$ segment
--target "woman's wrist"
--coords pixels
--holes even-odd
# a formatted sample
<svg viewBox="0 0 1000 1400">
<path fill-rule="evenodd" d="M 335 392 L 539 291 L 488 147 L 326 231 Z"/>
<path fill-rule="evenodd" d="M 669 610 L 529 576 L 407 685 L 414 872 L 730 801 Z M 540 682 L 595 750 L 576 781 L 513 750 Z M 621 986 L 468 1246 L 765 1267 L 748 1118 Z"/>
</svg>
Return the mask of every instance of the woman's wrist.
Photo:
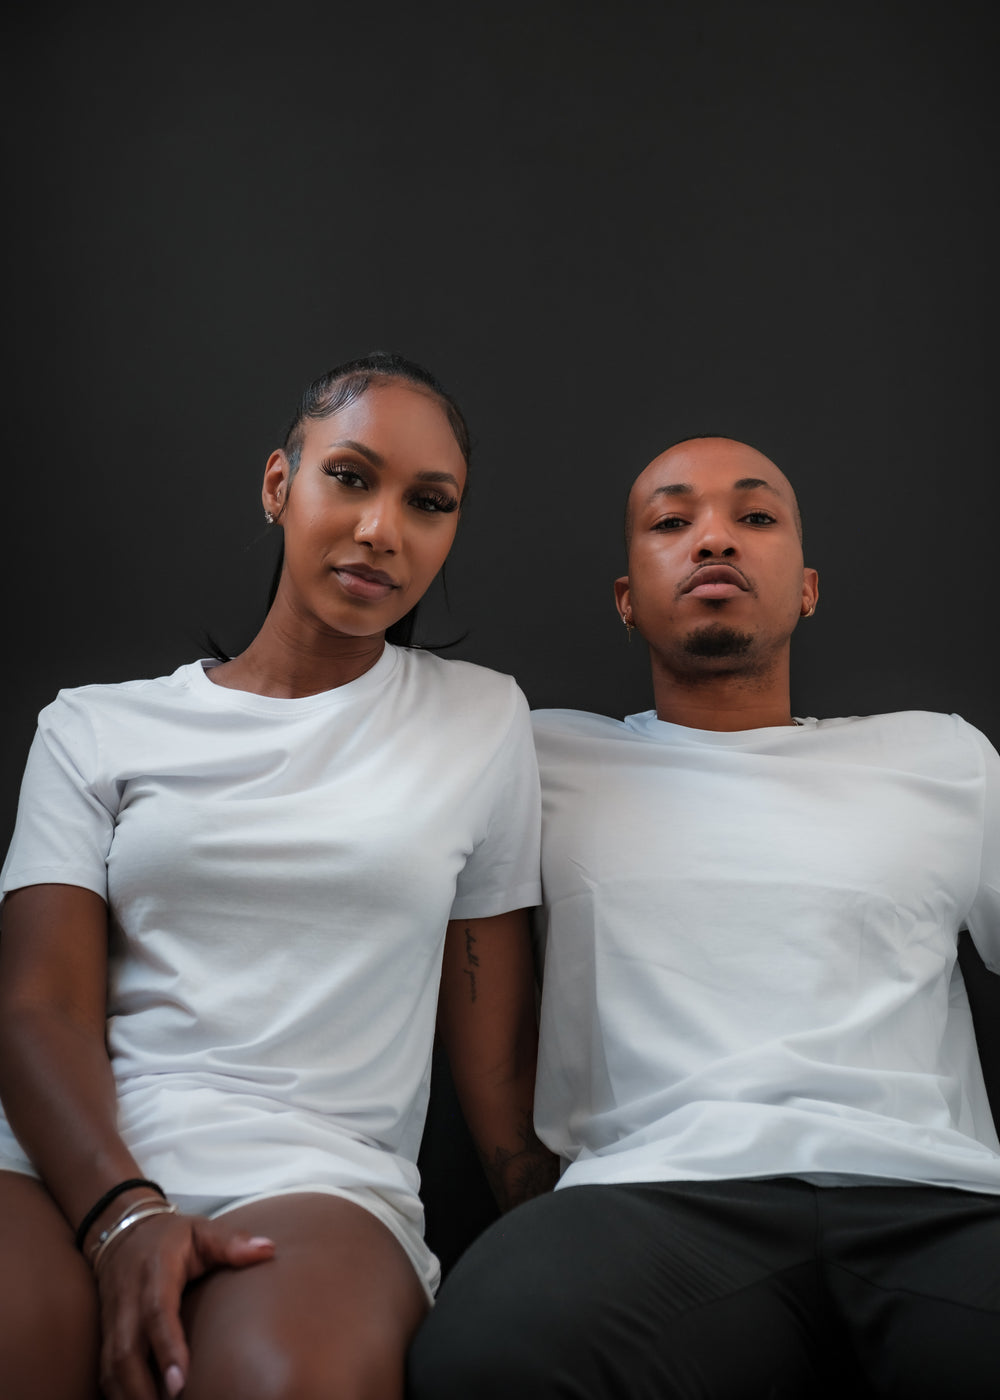
<svg viewBox="0 0 1000 1400">
<path fill-rule="evenodd" d="M 108 1251 L 122 1236 L 144 1220 L 161 1215 L 174 1215 L 180 1207 L 161 1198 L 149 1197 L 142 1200 L 133 1202 L 115 1222 L 102 1231 L 89 1255 L 89 1261 L 95 1277 L 99 1277 L 100 1266 Z"/>
<path fill-rule="evenodd" d="M 77 1249 L 82 1253 L 88 1236 L 100 1219 L 119 1198 L 129 1193 L 140 1191 L 149 1192 L 155 1192 L 158 1197 L 165 1201 L 165 1193 L 157 1183 L 147 1179 L 135 1177 L 126 1179 L 113 1186 L 100 1197 L 83 1216 L 75 1232 L 74 1241 Z M 129 1206 L 136 1204 L 134 1199 Z"/>
</svg>

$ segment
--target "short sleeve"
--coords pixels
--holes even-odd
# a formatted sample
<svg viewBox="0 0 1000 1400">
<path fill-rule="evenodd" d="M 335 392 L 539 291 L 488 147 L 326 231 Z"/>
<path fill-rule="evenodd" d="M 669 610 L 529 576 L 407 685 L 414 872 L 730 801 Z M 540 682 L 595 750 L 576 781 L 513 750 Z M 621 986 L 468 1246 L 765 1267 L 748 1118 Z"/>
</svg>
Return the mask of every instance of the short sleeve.
<svg viewBox="0 0 1000 1400">
<path fill-rule="evenodd" d="M 106 861 L 115 827 L 116 793 L 114 785 L 103 784 L 98 773 L 98 747 L 88 707 L 73 693 L 63 693 L 41 713 L 22 782 L 15 830 L 0 877 L 0 894 L 29 885 L 60 883 L 84 887 L 107 899 Z"/>
<path fill-rule="evenodd" d="M 983 734 L 969 726 L 983 754 L 985 787 L 983 817 L 983 839 L 979 888 L 967 920 L 969 931 L 983 961 L 994 973 L 1000 972 L 1000 756 Z"/>
<path fill-rule="evenodd" d="M 495 754 L 483 779 L 492 786 L 492 802 L 485 837 L 475 846 L 457 880 L 456 897 L 451 910 L 451 918 L 484 918 L 540 903 L 541 891 L 539 867 L 540 827 L 540 794 L 538 773 L 527 704 L 522 693 L 516 689 L 513 717 L 505 736 Z"/>
</svg>

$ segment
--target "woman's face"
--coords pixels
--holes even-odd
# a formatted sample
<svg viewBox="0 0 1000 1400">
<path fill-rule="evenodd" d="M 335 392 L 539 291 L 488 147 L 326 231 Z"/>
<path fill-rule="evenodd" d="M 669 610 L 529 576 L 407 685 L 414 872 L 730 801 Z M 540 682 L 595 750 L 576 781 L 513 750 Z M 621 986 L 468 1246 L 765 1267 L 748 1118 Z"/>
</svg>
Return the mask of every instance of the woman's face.
<svg viewBox="0 0 1000 1400">
<path fill-rule="evenodd" d="M 440 569 L 454 540 L 467 467 L 443 407 L 432 395 L 391 379 L 375 385 L 329 418 L 307 420 L 298 468 L 291 482 L 288 459 L 282 451 L 272 454 L 265 472 L 263 504 L 280 522 L 284 531 L 284 567 L 275 602 L 301 620 L 338 636 L 361 637 L 383 632 L 418 602 Z"/>
</svg>

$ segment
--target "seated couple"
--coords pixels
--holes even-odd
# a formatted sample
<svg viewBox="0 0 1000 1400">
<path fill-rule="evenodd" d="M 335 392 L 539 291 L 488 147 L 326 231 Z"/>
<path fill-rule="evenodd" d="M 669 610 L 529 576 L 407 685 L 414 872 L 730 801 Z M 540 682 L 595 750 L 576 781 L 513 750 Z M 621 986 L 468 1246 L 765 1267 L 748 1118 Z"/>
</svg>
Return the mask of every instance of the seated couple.
<svg viewBox="0 0 1000 1400">
<path fill-rule="evenodd" d="M 692 439 L 662 453 L 636 480 L 627 504 L 628 574 L 615 584 L 620 614 L 650 645 L 655 710 L 620 721 L 564 710 L 533 717 L 541 780 L 545 958 L 534 1136 L 531 1114 L 536 1052 L 532 953 L 524 910 L 538 903 L 538 780 L 525 701 L 508 677 L 407 647 L 414 609 L 453 541 L 469 468 L 468 434 L 456 404 L 425 370 L 393 356 L 340 365 L 311 386 L 264 474 L 264 510 L 284 534 L 274 602 L 251 645 L 234 659 L 188 665 L 163 679 L 65 691 L 41 716 L 6 865 L 0 967 L 0 1225 L 5 1396 L 273 1400 L 534 1395 L 580 1397 L 815 1397 L 846 1374 L 855 1394 L 985 1396 L 1000 1338 L 1000 1160 L 955 952 L 966 925 L 988 964 L 1000 965 L 997 754 L 961 719 L 921 713 L 822 721 L 791 716 L 789 638 L 817 601 L 816 573 L 804 566 L 797 501 L 784 474 L 753 449 L 725 438 Z M 416 1165 L 436 1016 L 474 1139 L 506 1214 L 458 1263 L 431 1310 L 437 1268 L 422 1240 Z"/>
</svg>

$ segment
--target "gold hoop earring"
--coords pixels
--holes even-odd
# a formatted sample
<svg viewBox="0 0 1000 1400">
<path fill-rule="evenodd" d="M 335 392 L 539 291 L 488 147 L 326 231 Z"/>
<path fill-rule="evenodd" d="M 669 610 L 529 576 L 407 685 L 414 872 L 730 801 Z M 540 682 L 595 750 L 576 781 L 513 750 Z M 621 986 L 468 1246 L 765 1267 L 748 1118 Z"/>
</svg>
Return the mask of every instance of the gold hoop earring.
<svg viewBox="0 0 1000 1400">
<path fill-rule="evenodd" d="M 814 602 L 810 607 L 808 611 L 801 615 L 803 619 L 807 619 L 812 617 L 816 610 L 816 605 Z"/>
</svg>

